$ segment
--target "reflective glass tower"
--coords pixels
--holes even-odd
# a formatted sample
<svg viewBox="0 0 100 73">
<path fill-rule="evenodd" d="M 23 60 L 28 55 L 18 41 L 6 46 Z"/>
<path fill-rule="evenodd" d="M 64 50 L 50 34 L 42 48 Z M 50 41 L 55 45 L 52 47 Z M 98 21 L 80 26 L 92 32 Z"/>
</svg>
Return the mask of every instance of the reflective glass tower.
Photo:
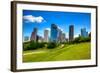
<svg viewBox="0 0 100 73">
<path fill-rule="evenodd" d="M 69 41 L 73 41 L 74 37 L 74 25 L 70 25 L 69 28 Z"/>
<path fill-rule="evenodd" d="M 81 31 L 81 36 L 84 37 L 88 37 L 88 31 L 87 33 L 86 28 L 82 28 Z"/>
<path fill-rule="evenodd" d="M 57 41 L 58 37 L 58 29 L 56 25 L 55 24 L 51 24 L 51 42 L 57 42 L 58 40 Z"/>
</svg>

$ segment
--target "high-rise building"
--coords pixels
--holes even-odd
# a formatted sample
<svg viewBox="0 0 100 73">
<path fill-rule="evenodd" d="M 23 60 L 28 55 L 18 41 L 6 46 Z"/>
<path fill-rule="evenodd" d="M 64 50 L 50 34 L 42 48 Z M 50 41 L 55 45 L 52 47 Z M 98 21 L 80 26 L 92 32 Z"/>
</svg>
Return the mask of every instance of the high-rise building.
<svg viewBox="0 0 100 73">
<path fill-rule="evenodd" d="M 82 28 L 81 31 L 81 36 L 84 37 L 88 37 L 88 31 L 87 33 L 86 28 Z"/>
<path fill-rule="evenodd" d="M 34 28 L 30 38 L 31 41 L 35 41 L 36 43 L 37 39 L 37 28 Z"/>
<path fill-rule="evenodd" d="M 38 40 L 37 38 L 38 42 L 43 42 L 44 41 L 43 37 L 39 36 L 38 35 Z"/>
<path fill-rule="evenodd" d="M 66 37 L 65 33 L 62 33 L 61 38 L 61 42 L 65 42 L 66 41 Z"/>
<path fill-rule="evenodd" d="M 58 40 L 58 28 L 55 24 L 51 24 L 51 34 L 50 41 L 53 42 L 57 42 Z"/>
<path fill-rule="evenodd" d="M 48 42 L 49 40 L 49 30 L 45 29 L 44 32 L 44 42 Z"/>
<path fill-rule="evenodd" d="M 74 37 L 74 25 L 70 25 L 69 28 L 69 41 L 73 41 Z"/>
<path fill-rule="evenodd" d="M 58 42 L 61 42 L 62 33 L 61 29 L 58 29 Z"/>
</svg>

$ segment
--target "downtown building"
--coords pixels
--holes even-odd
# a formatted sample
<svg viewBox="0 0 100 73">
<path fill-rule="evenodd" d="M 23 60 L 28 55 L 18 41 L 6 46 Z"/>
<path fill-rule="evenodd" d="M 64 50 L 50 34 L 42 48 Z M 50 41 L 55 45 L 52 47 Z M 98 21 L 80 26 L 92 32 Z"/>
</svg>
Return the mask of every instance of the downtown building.
<svg viewBox="0 0 100 73">
<path fill-rule="evenodd" d="M 31 34 L 30 40 L 33 41 L 35 41 L 35 43 L 38 39 L 37 32 L 37 28 L 34 28 L 32 33 Z"/>
<path fill-rule="evenodd" d="M 50 38 L 50 42 L 57 42 L 58 40 L 58 28 L 56 24 L 51 24 L 51 31 Z"/>
<path fill-rule="evenodd" d="M 49 30 L 45 29 L 44 32 L 44 42 L 49 42 Z"/>
<path fill-rule="evenodd" d="M 66 37 L 65 33 L 62 33 L 61 38 L 61 42 L 66 42 Z"/>
<path fill-rule="evenodd" d="M 61 42 L 62 40 L 62 33 L 61 29 L 58 29 L 58 42 Z"/>
<path fill-rule="evenodd" d="M 61 29 L 56 26 L 58 25 L 54 24 L 51 24 L 51 36 L 50 41 L 53 42 L 57 42 L 61 43 L 62 42 L 66 42 L 65 32 L 64 34 Z"/>
<path fill-rule="evenodd" d="M 88 31 L 87 33 L 86 28 L 82 28 L 81 31 L 81 37 L 88 37 Z"/>
<path fill-rule="evenodd" d="M 58 42 L 66 42 L 66 37 L 65 33 L 63 33 L 61 29 L 58 29 Z"/>
<path fill-rule="evenodd" d="M 70 25 L 69 28 L 69 41 L 73 41 L 74 39 L 74 25 Z"/>
<path fill-rule="evenodd" d="M 37 36 L 37 41 L 41 43 L 41 42 L 45 41 L 44 40 L 42 36 Z"/>
</svg>

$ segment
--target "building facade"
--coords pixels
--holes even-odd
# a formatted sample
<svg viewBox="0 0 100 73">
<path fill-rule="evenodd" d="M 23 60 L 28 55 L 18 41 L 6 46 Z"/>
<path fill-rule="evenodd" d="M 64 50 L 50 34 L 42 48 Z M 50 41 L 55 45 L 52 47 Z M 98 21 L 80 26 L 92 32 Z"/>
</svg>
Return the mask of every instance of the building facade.
<svg viewBox="0 0 100 73">
<path fill-rule="evenodd" d="M 44 42 L 49 42 L 49 30 L 45 29 L 44 32 Z"/>
<path fill-rule="evenodd" d="M 58 42 L 61 42 L 62 38 L 62 32 L 59 28 L 58 30 Z"/>
<path fill-rule="evenodd" d="M 44 41 L 43 37 L 39 36 L 38 35 L 37 41 L 41 43 L 42 42 Z"/>
<path fill-rule="evenodd" d="M 73 41 L 74 39 L 74 25 L 70 25 L 69 28 L 69 41 Z"/>
<path fill-rule="evenodd" d="M 61 40 L 61 42 L 66 42 L 66 37 L 65 33 L 62 33 Z"/>
<path fill-rule="evenodd" d="M 86 28 L 82 28 L 81 31 L 81 36 L 84 37 L 88 37 L 88 31 L 87 33 Z"/>
<path fill-rule="evenodd" d="M 32 33 L 31 34 L 30 40 L 33 41 L 35 41 L 36 43 L 37 39 L 37 28 L 34 28 Z"/>
<path fill-rule="evenodd" d="M 51 24 L 51 30 L 50 41 L 53 42 L 57 42 L 58 40 L 58 28 L 56 24 Z"/>
</svg>

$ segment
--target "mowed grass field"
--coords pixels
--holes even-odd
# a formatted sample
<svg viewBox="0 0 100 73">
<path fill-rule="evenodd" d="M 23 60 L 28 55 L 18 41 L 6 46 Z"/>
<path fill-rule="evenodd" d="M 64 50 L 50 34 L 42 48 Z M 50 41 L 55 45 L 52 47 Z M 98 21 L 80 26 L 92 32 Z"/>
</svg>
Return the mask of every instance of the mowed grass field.
<svg viewBox="0 0 100 73">
<path fill-rule="evenodd" d="M 57 47 L 53 49 L 48 49 L 44 48 L 36 50 L 24 51 L 23 54 L 23 62 L 35 62 L 50 61 L 57 61 L 72 60 L 81 60 L 90 59 L 91 57 L 91 49 L 90 42 L 84 42 L 86 43 L 73 44 L 69 44 L 71 45 L 67 44 L 63 45 Z"/>
</svg>

